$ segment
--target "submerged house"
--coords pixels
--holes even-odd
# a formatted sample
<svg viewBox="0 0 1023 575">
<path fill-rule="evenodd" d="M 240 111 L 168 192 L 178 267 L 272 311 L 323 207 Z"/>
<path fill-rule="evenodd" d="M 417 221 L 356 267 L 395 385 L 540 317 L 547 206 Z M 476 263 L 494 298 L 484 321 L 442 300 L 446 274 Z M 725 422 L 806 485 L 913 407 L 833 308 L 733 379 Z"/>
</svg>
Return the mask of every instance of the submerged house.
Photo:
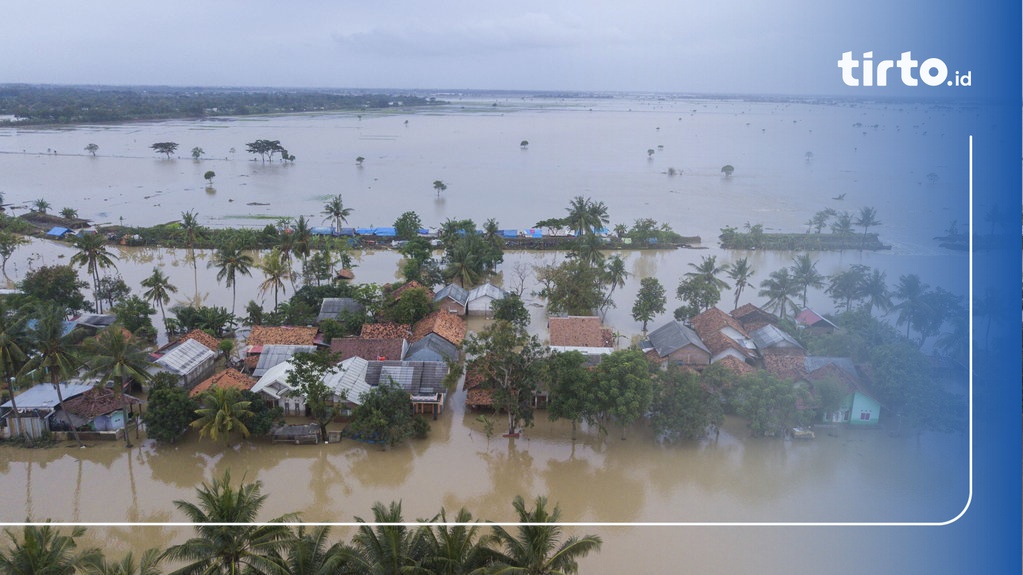
<svg viewBox="0 0 1023 575">
<path fill-rule="evenodd" d="M 676 320 L 673 320 L 649 333 L 647 340 L 641 343 L 641 348 L 649 359 L 657 363 L 668 363 L 700 369 L 710 364 L 712 355 L 710 350 L 693 329 Z"/>
<path fill-rule="evenodd" d="M 150 374 L 165 372 L 175 375 L 178 379 L 178 385 L 190 389 L 203 380 L 212 375 L 217 353 L 195 339 L 181 339 L 173 346 L 155 358 L 153 367 L 149 370 Z"/>
<path fill-rule="evenodd" d="M 809 333 L 813 333 L 819 335 L 832 333 L 838 328 L 835 324 L 809 308 L 805 308 L 795 316 L 795 322 Z"/>
<path fill-rule="evenodd" d="M 465 315 L 467 311 L 467 304 L 469 296 L 469 291 L 462 287 L 455 284 L 449 284 L 437 292 L 433 300 L 440 310 L 450 313 L 460 315 Z"/>
<path fill-rule="evenodd" d="M 766 325 L 776 325 L 780 320 L 774 315 L 753 304 L 747 303 L 729 312 L 729 315 L 737 320 L 748 333 Z"/>
<path fill-rule="evenodd" d="M 285 415 L 307 415 L 306 398 L 287 382 L 292 366 L 289 361 L 271 367 L 250 390 L 262 395 L 269 403 L 284 410 Z M 325 375 L 323 381 L 333 392 L 333 402 L 344 403 L 348 406 L 359 405 L 361 396 L 370 389 L 365 377 L 368 361 L 358 357 L 352 357 L 340 363 L 336 372 Z"/>
<path fill-rule="evenodd" d="M 714 363 L 726 357 L 730 356 L 742 361 L 751 362 L 756 358 L 756 347 L 753 341 L 743 327 L 736 319 L 715 307 L 711 308 L 691 318 L 689 323 L 711 353 L 710 363 Z"/>
<path fill-rule="evenodd" d="M 826 380 L 831 380 L 843 386 L 846 392 L 838 409 L 824 415 L 822 420 L 833 423 L 847 423 L 854 426 L 875 426 L 879 423 L 882 405 L 868 388 L 851 359 L 839 357 L 819 357 L 809 356 L 804 359 L 805 378 L 811 385 Z"/>
<path fill-rule="evenodd" d="M 404 338 L 375 338 L 353 337 L 334 338 L 331 342 L 330 352 L 338 356 L 339 361 L 355 357 L 360 357 L 367 360 L 384 360 L 403 359 L 409 346 L 408 341 Z"/>
<path fill-rule="evenodd" d="M 489 283 L 487 283 L 469 290 L 466 305 L 466 314 L 476 316 L 490 316 L 492 312 L 491 305 L 494 301 L 501 299 L 507 296 L 507 292 Z"/>
<path fill-rule="evenodd" d="M 364 312 L 364 306 L 352 298 L 324 298 L 321 303 L 321 307 L 316 320 L 319 323 L 327 319 L 336 320 L 343 314 L 359 315 Z"/>
<path fill-rule="evenodd" d="M 214 375 L 198 384 L 190 390 L 189 396 L 194 398 L 213 388 L 226 389 L 236 389 L 240 391 L 250 390 L 256 382 L 254 378 L 244 374 L 233 368 L 228 368 Z"/>
<path fill-rule="evenodd" d="M 612 329 L 603 326 L 599 316 L 567 316 L 565 317 L 549 317 L 548 322 L 550 349 L 558 352 L 577 351 L 583 354 L 591 365 L 599 362 L 600 357 L 614 351 L 615 338 Z"/>
<path fill-rule="evenodd" d="M 0 406 L 0 437 L 9 438 L 15 435 L 25 435 L 37 439 L 54 429 L 64 429 L 66 426 L 64 421 L 51 427 L 52 419 L 57 412 L 59 401 L 57 390 L 53 384 L 45 383 L 35 385 L 15 397 L 13 402 L 9 400 Z M 60 384 L 60 393 L 65 402 L 87 392 L 93 388 L 92 383 L 69 382 Z M 14 403 L 17 404 L 18 413 L 14 413 Z"/>
<path fill-rule="evenodd" d="M 112 389 L 96 386 L 82 394 L 64 401 L 64 407 L 70 418 L 75 428 L 101 432 L 114 432 L 126 428 L 127 422 L 136 411 L 141 412 L 142 400 L 126 394 L 116 395 Z M 108 434 L 107 438 L 112 439 L 116 438 L 116 434 Z"/>
</svg>

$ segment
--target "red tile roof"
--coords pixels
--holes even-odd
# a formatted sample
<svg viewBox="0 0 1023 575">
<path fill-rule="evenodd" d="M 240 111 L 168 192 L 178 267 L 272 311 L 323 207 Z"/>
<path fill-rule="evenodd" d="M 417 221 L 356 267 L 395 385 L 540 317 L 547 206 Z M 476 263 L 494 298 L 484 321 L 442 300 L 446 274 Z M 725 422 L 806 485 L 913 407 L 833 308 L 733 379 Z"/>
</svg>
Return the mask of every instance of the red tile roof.
<svg viewBox="0 0 1023 575">
<path fill-rule="evenodd" d="M 257 380 L 232 368 L 228 368 L 199 383 L 189 393 L 189 397 L 195 397 L 211 388 L 247 390 L 251 389 Z"/>
<path fill-rule="evenodd" d="M 571 316 L 567 317 L 550 317 L 548 323 L 550 338 L 550 345 L 555 346 L 590 347 L 613 347 L 613 331 L 602 326 L 600 318 L 595 316 Z"/>
<path fill-rule="evenodd" d="M 733 356 L 726 356 L 714 364 L 719 364 L 731 371 L 737 375 L 745 375 L 755 372 L 754 368 L 745 362 Z"/>
<path fill-rule="evenodd" d="M 414 280 L 394 289 L 389 294 L 390 300 L 396 300 L 406 291 L 412 289 L 424 289 L 430 301 L 434 300 L 435 294 L 431 289 Z"/>
<path fill-rule="evenodd" d="M 747 303 L 732 311 L 730 315 L 741 323 L 747 332 L 753 331 L 768 324 L 773 325 L 777 324 L 778 318 L 772 314 L 752 304 Z"/>
<path fill-rule="evenodd" d="M 353 357 L 359 357 L 371 361 L 383 358 L 390 360 L 401 359 L 404 339 L 400 338 L 380 339 L 373 339 L 358 337 L 345 337 L 332 340 L 331 345 L 331 352 L 338 354 L 338 360 L 343 360 Z"/>
<path fill-rule="evenodd" d="M 278 327 L 254 326 L 246 342 L 249 346 L 268 345 L 314 345 L 318 329 L 314 327 L 284 326 Z"/>
<path fill-rule="evenodd" d="M 713 357 L 729 348 L 735 349 L 745 356 L 752 356 L 752 352 L 738 342 L 721 332 L 727 327 L 734 329 L 745 338 L 749 338 L 748 334 L 740 323 L 736 319 L 717 308 L 713 307 L 693 317 L 690 321 L 693 329 L 711 352 Z"/>
<path fill-rule="evenodd" d="M 142 404 L 142 400 L 126 394 L 115 396 L 114 391 L 105 387 L 97 386 L 80 395 L 64 401 L 64 409 L 68 412 L 83 418 L 89 419 L 106 414 L 133 404 Z"/>
<path fill-rule="evenodd" d="M 439 310 L 431 313 L 415 324 L 410 342 L 414 343 L 425 337 L 430 333 L 435 333 L 455 345 L 459 347 L 467 334 L 467 325 L 464 319 L 457 315 L 443 310 Z"/>
<path fill-rule="evenodd" d="M 412 334 L 410 325 L 404 324 L 400 324 L 392 322 L 385 323 L 365 324 L 361 327 L 360 337 L 368 339 L 379 339 L 410 338 Z"/>
<path fill-rule="evenodd" d="M 782 379 L 798 380 L 806 377 L 805 359 L 803 355 L 768 354 L 763 357 L 765 370 L 771 374 Z"/>
</svg>

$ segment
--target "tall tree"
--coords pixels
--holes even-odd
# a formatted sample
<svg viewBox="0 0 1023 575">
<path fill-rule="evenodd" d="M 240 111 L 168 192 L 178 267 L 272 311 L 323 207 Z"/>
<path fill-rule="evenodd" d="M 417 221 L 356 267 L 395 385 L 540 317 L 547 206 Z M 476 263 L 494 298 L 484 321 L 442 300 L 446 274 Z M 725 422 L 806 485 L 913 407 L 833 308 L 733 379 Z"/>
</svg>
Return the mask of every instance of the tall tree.
<svg viewBox="0 0 1023 575">
<path fill-rule="evenodd" d="M 150 146 L 156 153 L 160 153 L 165 154 L 167 159 L 170 159 L 171 155 L 177 150 L 178 144 L 174 142 L 159 142 L 153 144 Z"/>
<path fill-rule="evenodd" d="M 715 429 L 723 423 L 724 415 L 720 398 L 702 385 L 699 377 L 693 370 L 684 370 L 672 365 L 668 370 L 659 373 L 654 385 L 654 391 L 651 407 L 650 422 L 659 440 L 671 442 L 679 440 L 691 440 L 703 438 L 708 431 Z"/>
<path fill-rule="evenodd" d="M 893 294 L 896 299 L 901 300 L 894 308 L 898 313 L 896 325 L 906 325 L 906 337 L 909 338 L 910 329 L 913 328 L 919 331 L 931 310 L 925 297 L 929 286 L 921 281 L 917 274 L 901 275 Z"/>
<path fill-rule="evenodd" d="M 18 247 L 28 244 L 30 242 L 21 236 L 6 230 L 0 230 L 0 270 L 6 278 L 6 264 Z"/>
<path fill-rule="evenodd" d="M 624 260 L 618 255 L 614 255 L 604 262 L 604 283 L 608 286 L 608 291 L 600 308 L 604 309 L 615 306 L 611 298 L 616 288 L 621 288 L 625 286 L 625 281 L 629 275 L 625 268 Z"/>
<path fill-rule="evenodd" d="M 643 324 L 642 329 L 643 333 L 647 333 L 647 326 L 648 322 L 661 313 L 665 311 L 667 301 L 664 288 L 656 277 L 648 277 L 641 280 L 641 286 L 632 309 L 632 316 L 635 321 L 641 321 Z"/>
<path fill-rule="evenodd" d="M 96 232 L 73 237 L 72 244 L 79 251 L 71 256 L 69 262 L 73 265 L 85 268 L 93 280 L 94 297 L 98 311 L 103 312 L 102 300 L 98 297 L 99 283 L 99 269 L 116 268 L 114 261 L 119 258 L 106 249 L 106 237 Z"/>
<path fill-rule="evenodd" d="M 729 285 L 717 276 L 726 270 L 726 266 L 718 266 L 716 263 L 716 256 L 704 256 L 699 264 L 690 263 L 687 265 L 695 270 L 691 272 L 686 272 L 686 277 L 701 277 L 708 281 L 720 290 L 726 289 L 730 289 Z"/>
<path fill-rule="evenodd" d="M 222 435 L 225 440 L 229 440 L 229 434 L 234 431 L 240 432 L 243 438 L 248 437 L 250 433 L 245 423 L 253 414 L 250 408 L 251 402 L 243 399 L 237 389 L 231 388 L 223 388 L 214 386 L 199 397 L 200 406 L 195 412 L 198 417 L 191 423 L 191 427 L 198 429 L 201 438 L 208 436 L 216 442 Z"/>
<path fill-rule="evenodd" d="M 396 236 L 399 240 L 411 241 L 418 238 L 419 231 L 422 227 L 422 223 L 418 214 L 413 211 L 405 211 L 395 220 L 394 225 Z"/>
<path fill-rule="evenodd" d="M 837 307 L 850 310 L 853 302 L 864 297 L 864 286 L 867 276 L 868 267 L 860 264 L 854 264 L 847 269 L 830 276 L 828 287 L 825 291 L 832 299 Z"/>
<path fill-rule="evenodd" d="M 169 278 L 163 273 L 159 267 L 154 267 L 153 273 L 141 282 L 142 287 L 147 288 L 143 295 L 147 301 L 153 302 L 160 309 L 163 322 L 166 324 L 165 304 L 169 303 L 171 299 L 170 294 L 177 293 L 177 287 L 171 284 Z"/>
<path fill-rule="evenodd" d="M 594 202 L 589 198 L 584 198 L 580 196 L 575 196 L 566 209 L 569 213 L 564 222 L 579 236 L 593 234 L 610 222 L 606 205 L 602 202 Z"/>
<path fill-rule="evenodd" d="M 760 284 L 761 289 L 758 293 L 759 296 L 769 298 L 765 308 L 773 311 L 783 318 L 788 317 L 789 310 L 795 311 L 795 303 L 792 299 L 800 294 L 800 286 L 792 276 L 788 268 L 783 268 L 770 273 L 768 279 L 763 280 Z"/>
<path fill-rule="evenodd" d="M 493 572 L 511 574 L 546 575 L 573 574 L 578 572 L 578 559 L 600 550 L 603 541 L 596 535 L 573 536 L 562 541 L 563 531 L 559 523 L 560 509 L 557 505 L 549 512 L 547 498 L 539 495 L 530 511 L 521 496 L 516 496 L 512 504 L 518 515 L 518 526 L 514 534 L 499 526 L 493 528 L 494 541 L 501 547 L 502 553 Z"/>
<path fill-rule="evenodd" d="M 162 550 L 155 548 L 145 550 L 138 558 L 130 551 L 117 561 L 104 558 L 90 571 L 90 575 L 163 575 L 159 565 L 162 560 Z"/>
<path fill-rule="evenodd" d="M 872 227 L 881 225 L 881 222 L 877 218 L 876 209 L 873 207 L 865 206 L 860 208 L 859 214 L 854 221 L 854 225 L 861 226 L 864 228 L 863 242 L 865 242 L 866 236 L 869 228 Z"/>
<path fill-rule="evenodd" d="M 733 309 L 737 309 L 739 300 L 743 291 L 747 287 L 755 287 L 750 281 L 755 271 L 749 264 L 748 257 L 744 257 L 737 260 L 724 269 L 729 278 L 733 280 L 735 287 L 735 297 L 733 305 Z"/>
<path fill-rule="evenodd" d="M 260 267 L 263 273 L 265 278 L 259 287 L 261 295 L 272 289 L 274 294 L 274 310 L 276 311 L 278 307 L 278 295 L 279 291 L 285 291 L 285 282 L 291 278 L 290 271 L 285 263 L 281 251 L 277 247 L 263 257 Z"/>
<path fill-rule="evenodd" d="M 349 558 L 351 572 L 369 575 L 400 575 L 408 573 L 428 573 L 424 566 L 430 558 L 430 546 L 426 526 L 410 527 L 404 524 L 400 502 L 393 502 L 387 507 L 377 501 L 372 508 L 374 526 L 366 525 L 360 526 L 352 538 L 352 551 Z M 357 523 L 367 523 L 360 517 L 356 517 Z"/>
<path fill-rule="evenodd" d="M 330 526 L 317 526 L 308 528 L 304 525 L 300 525 L 295 534 L 294 540 L 287 545 L 286 552 L 280 560 L 285 566 L 287 575 L 332 575 L 343 572 L 349 555 L 345 545 L 341 542 L 329 543 L 328 539 L 330 530 Z"/>
<path fill-rule="evenodd" d="M 824 285 L 825 276 L 818 272 L 816 268 L 816 262 L 812 261 L 808 253 L 803 253 L 794 258 L 790 269 L 792 281 L 801 288 L 802 296 L 802 305 L 805 309 L 807 301 L 807 292 L 809 287 L 822 288 Z"/>
<path fill-rule="evenodd" d="M 9 542 L 5 549 L 0 548 L 0 570 L 7 575 L 71 575 L 99 564 L 103 553 L 96 548 L 79 549 L 77 540 L 85 535 L 85 528 L 79 526 L 73 528 L 70 534 L 63 533 L 49 525 L 24 525 L 20 537 L 10 528 L 4 529 L 4 533 Z"/>
<path fill-rule="evenodd" d="M 186 242 L 188 249 L 189 258 L 192 262 L 195 288 L 194 293 L 194 297 L 197 305 L 198 299 L 197 263 L 195 253 L 195 245 L 199 238 L 203 235 L 203 231 L 202 227 L 199 223 L 197 213 L 193 210 L 189 210 L 181 213 L 180 230 Z"/>
<path fill-rule="evenodd" d="M 236 292 L 236 280 L 238 274 L 251 276 L 250 268 L 255 266 L 252 256 L 245 253 L 237 244 L 231 243 L 216 250 L 207 267 L 216 267 L 218 271 L 216 278 L 218 282 L 224 281 L 226 286 L 232 288 L 232 303 L 231 314 L 235 314 Z"/>
<path fill-rule="evenodd" d="M 575 442 L 578 423 L 585 420 L 590 411 L 588 403 L 591 399 L 589 388 L 592 383 L 592 374 L 586 366 L 586 358 L 577 350 L 567 352 L 554 352 L 544 363 L 541 378 L 549 393 L 548 414 L 551 420 L 568 419 L 572 425 L 571 439 Z"/>
<path fill-rule="evenodd" d="M 56 391 L 61 412 L 76 442 L 84 448 L 77 430 L 65 409 L 61 383 L 78 371 L 80 363 L 69 335 L 64 333 L 64 310 L 59 304 L 46 302 L 37 304 L 32 314 L 35 324 L 28 334 L 34 352 L 21 370 L 23 374 L 33 374 L 42 381 L 47 381 L 53 385 Z"/>
<path fill-rule="evenodd" d="M 142 347 L 136 338 L 125 332 L 120 325 L 116 323 L 102 331 L 95 337 L 83 341 L 84 362 L 88 369 L 89 376 L 99 376 L 99 385 L 113 383 L 114 396 L 119 398 L 132 379 L 141 384 L 151 379 L 148 369 L 151 364 L 148 354 Z M 126 425 L 124 436 L 126 446 L 130 446 L 130 440 Z"/>
<path fill-rule="evenodd" d="M 334 391 L 324 383 L 324 379 L 327 375 L 338 372 L 339 368 L 335 357 L 327 353 L 307 353 L 301 352 L 296 354 L 290 359 L 291 368 L 287 376 L 287 385 L 293 389 L 295 394 L 304 398 L 306 404 L 319 425 L 322 437 L 327 438 L 327 426 L 333 419 L 337 413 L 334 398 Z"/>
<path fill-rule="evenodd" d="M 652 397 L 652 379 L 648 362 L 639 350 L 619 350 L 604 356 L 594 371 L 594 379 L 590 390 L 592 410 L 591 418 L 606 434 L 606 427 L 613 421 L 621 427 L 622 439 L 625 439 L 625 429 L 648 411 Z"/>
<path fill-rule="evenodd" d="M 19 370 L 27 358 L 25 351 L 29 342 L 26 327 L 26 318 L 20 310 L 12 309 L 8 306 L 6 298 L 0 298 L 0 375 L 6 383 L 12 406 L 13 426 L 12 435 L 19 436 L 23 433 L 13 385 Z"/>
<path fill-rule="evenodd" d="M 870 274 L 865 277 L 862 283 L 862 295 L 865 300 L 864 304 L 869 315 L 875 307 L 880 311 L 884 313 L 892 308 L 891 294 L 886 283 L 886 272 L 877 269 L 873 269 Z"/>
<path fill-rule="evenodd" d="M 198 501 L 194 503 L 180 500 L 174 502 L 175 506 L 194 527 L 197 536 L 167 549 L 163 556 L 174 561 L 185 562 L 184 566 L 174 571 L 169 575 L 237 575 L 241 573 L 285 573 L 286 567 L 279 554 L 294 541 L 294 536 L 288 528 L 280 523 L 297 520 L 297 514 L 288 514 L 274 519 L 267 523 L 257 524 L 259 512 L 268 497 L 262 493 L 262 482 L 244 483 L 236 488 L 232 486 L 230 473 L 226 472 L 221 478 L 214 479 L 210 484 L 204 483 L 197 490 Z M 233 523 L 245 525 L 229 525 Z"/>
<path fill-rule="evenodd" d="M 347 222 L 348 216 L 352 213 L 353 208 L 345 208 L 341 193 L 329 199 L 321 213 L 326 216 L 324 221 L 333 220 L 335 232 L 339 233 L 343 224 Z"/>
<path fill-rule="evenodd" d="M 437 194 L 438 199 L 442 191 L 446 191 L 447 185 L 443 181 L 439 180 L 435 180 L 433 183 L 433 187 Z"/>
</svg>

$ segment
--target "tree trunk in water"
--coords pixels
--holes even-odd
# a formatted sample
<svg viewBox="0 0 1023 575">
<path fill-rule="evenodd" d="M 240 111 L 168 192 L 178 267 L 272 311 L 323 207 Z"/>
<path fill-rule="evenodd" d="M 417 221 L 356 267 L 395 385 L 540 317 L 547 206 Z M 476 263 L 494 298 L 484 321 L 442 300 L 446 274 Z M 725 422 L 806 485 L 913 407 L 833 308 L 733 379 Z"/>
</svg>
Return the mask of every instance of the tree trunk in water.
<svg viewBox="0 0 1023 575">
<path fill-rule="evenodd" d="M 12 423 L 16 424 L 17 430 L 17 436 L 14 432 L 14 425 L 12 425 L 11 432 L 11 438 L 23 435 L 23 433 L 31 446 L 31 435 L 24 434 L 20 414 L 17 407 L 13 386 L 13 382 L 10 378 L 8 381 L 8 389 L 12 406 L 12 414 L 13 416 Z"/>
<path fill-rule="evenodd" d="M 53 381 L 58 397 L 58 403 L 61 410 L 75 440 L 81 448 L 85 446 L 80 439 L 78 432 L 71 420 L 70 415 L 64 408 L 63 397 L 59 383 Z"/>
</svg>

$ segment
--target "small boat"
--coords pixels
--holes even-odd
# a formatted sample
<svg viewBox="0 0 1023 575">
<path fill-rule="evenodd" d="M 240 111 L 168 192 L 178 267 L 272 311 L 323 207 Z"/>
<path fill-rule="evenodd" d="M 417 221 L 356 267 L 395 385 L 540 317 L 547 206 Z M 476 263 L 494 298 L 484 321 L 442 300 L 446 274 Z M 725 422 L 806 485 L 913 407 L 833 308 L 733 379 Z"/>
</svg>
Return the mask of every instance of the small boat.
<svg viewBox="0 0 1023 575">
<path fill-rule="evenodd" d="M 815 435 L 812 429 L 799 427 L 794 427 L 791 431 L 792 439 L 804 439 L 806 440 L 815 438 Z"/>
</svg>

